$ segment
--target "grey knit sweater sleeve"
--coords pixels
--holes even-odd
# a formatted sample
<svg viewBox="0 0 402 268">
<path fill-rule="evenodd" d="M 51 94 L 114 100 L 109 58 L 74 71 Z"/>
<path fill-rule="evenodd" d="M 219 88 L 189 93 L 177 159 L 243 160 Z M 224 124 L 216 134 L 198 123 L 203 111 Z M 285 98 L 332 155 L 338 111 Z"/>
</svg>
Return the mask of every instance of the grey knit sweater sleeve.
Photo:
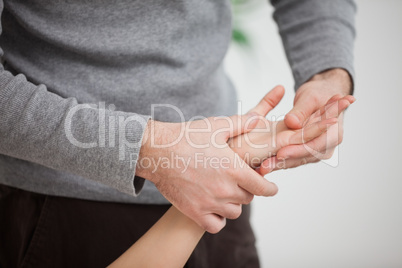
<svg viewBox="0 0 402 268">
<path fill-rule="evenodd" d="M 0 47 L 0 152 L 0 183 L 38 193 L 97 200 L 156 204 L 167 202 L 152 183 L 134 176 L 144 129 L 150 113 L 155 121 L 176 122 L 202 116 L 233 115 L 236 111 L 236 93 L 233 85 L 225 74 L 222 63 L 231 39 L 231 12 L 229 0 L 201 1 L 197 0 L 175 1 L 154 0 L 140 1 L 124 0 L 116 1 L 0 0 L 1 24 Z M 326 69 L 338 67 L 346 69 L 353 77 L 352 54 L 354 34 L 353 20 L 355 9 L 353 2 L 345 0 L 271 0 L 276 10 L 275 16 L 296 81 L 296 88 L 315 74 Z M 143 186 L 142 195 L 135 196 Z"/>
<path fill-rule="evenodd" d="M 54 169 L 65 171 L 99 182 L 125 193 L 136 195 L 139 189 L 134 189 L 134 179 L 136 160 L 138 155 L 144 128 L 149 117 L 133 113 L 114 111 L 100 105 L 78 105 L 76 98 L 64 98 L 48 91 L 46 85 L 36 85 L 28 81 L 23 74 L 14 75 L 6 71 L 2 63 L 0 67 L 0 154 L 5 155 L 35 163 Z M 104 146 L 105 137 L 115 139 L 116 146 Z M 105 120 L 109 121 L 109 128 L 104 128 Z M 0 2 L 0 11 L 4 10 L 2 2 Z M 142 183 L 140 179 L 138 188 L 141 188 Z M 0 50 L 0 58 L 4 51 Z"/>
<path fill-rule="evenodd" d="M 275 9 L 274 18 L 278 25 L 289 63 L 292 69 L 295 81 L 295 89 L 297 89 L 305 82 L 314 75 L 322 71 L 333 68 L 342 68 L 348 71 L 352 78 L 354 78 L 353 59 L 353 44 L 355 35 L 354 20 L 356 9 L 355 3 L 351 0 L 270 0 Z"/>
</svg>

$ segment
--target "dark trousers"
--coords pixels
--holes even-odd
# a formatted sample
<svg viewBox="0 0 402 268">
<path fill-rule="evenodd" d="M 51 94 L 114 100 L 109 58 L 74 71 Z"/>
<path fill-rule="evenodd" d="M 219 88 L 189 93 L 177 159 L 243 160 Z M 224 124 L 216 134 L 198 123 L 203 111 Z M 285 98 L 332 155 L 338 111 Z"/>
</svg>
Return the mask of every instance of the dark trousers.
<svg viewBox="0 0 402 268">
<path fill-rule="evenodd" d="M 6 186 L 0 184 L 0 267 L 104 267 L 111 263 L 117 258 L 148 230 L 168 209 L 169 205 L 145 205 L 90 201 L 77 199 L 51 196 L 33 193 Z M 240 218 L 234 221 L 228 220 L 227 225 L 220 233 L 213 235 L 206 233 L 197 246 L 187 263 L 185 267 L 229 267 L 260 267 L 255 246 L 255 238 L 249 223 L 250 207 L 245 205 Z"/>
</svg>

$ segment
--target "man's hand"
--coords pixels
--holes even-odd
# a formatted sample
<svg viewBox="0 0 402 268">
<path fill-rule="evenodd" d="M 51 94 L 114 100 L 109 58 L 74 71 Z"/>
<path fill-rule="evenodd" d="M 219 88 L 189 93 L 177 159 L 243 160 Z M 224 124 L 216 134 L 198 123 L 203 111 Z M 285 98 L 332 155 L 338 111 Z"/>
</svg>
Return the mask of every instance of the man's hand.
<svg viewBox="0 0 402 268">
<path fill-rule="evenodd" d="M 281 86 L 277 86 L 269 92 L 268 92 L 258 105 L 250 111 L 260 115 L 260 119 L 256 127 L 250 132 L 231 138 L 228 142 L 229 146 L 247 163 L 252 167 L 257 168 L 264 160 L 277 154 L 280 149 L 290 145 L 303 144 L 320 136 L 327 131 L 328 126 L 332 125 L 337 123 L 339 114 L 347 108 L 350 104 L 347 96 L 341 99 L 327 103 L 327 105 L 322 107 L 308 119 L 308 123 L 301 129 L 289 129 L 283 121 L 270 121 L 265 118 L 268 113 L 277 105 L 284 95 L 284 88 Z M 321 116 L 323 112 L 326 116 Z"/>
<path fill-rule="evenodd" d="M 315 112 L 326 104 L 339 100 L 345 96 L 350 94 L 352 90 L 352 82 L 348 73 L 342 69 L 332 69 L 316 75 L 304 84 L 297 90 L 294 102 L 294 107 L 286 116 L 284 121 L 287 127 L 294 129 L 300 129 L 307 123 L 307 119 Z M 328 131 L 317 138 L 303 145 L 290 145 L 279 150 L 276 157 L 272 157 L 264 161 L 261 165 L 259 172 L 264 175 L 276 169 L 296 167 L 308 163 L 317 162 L 322 159 L 328 159 L 332 156 L 336 146 L 342 142 L 343 136 L 343 114 L 340 114 L 338 123 L 329 127 Z M 351 104 L 355 99 L 351 96 L 346 97 Z M 313 152 L 319 152 L 320 159 L 310 153 Z M 312 149 L 307 151 L 306 146 Z"/>
<path fill-rule="evenodd" d="M 180 123 L 166 123 L 151 121 L 148 124 L 136 169 L 136 174 L 153 182 L 161 193 L 177 208 L 207 231 L 211 233 L 217 233 L 225 226 L 226 218 L 235 219 L 241 215 L 241 205 L 250 203 L 254 195 L 265 196 L 275 195 L 278 187 L 265 179 L 251 168 L 230 149 L 227 142 L 230 138 L 249 131 L 255 126 L 258 120 L 257 116 L 251 113 L 243 116 L 221 117 L 213 117 L 202 120 Z"/>
</svg>

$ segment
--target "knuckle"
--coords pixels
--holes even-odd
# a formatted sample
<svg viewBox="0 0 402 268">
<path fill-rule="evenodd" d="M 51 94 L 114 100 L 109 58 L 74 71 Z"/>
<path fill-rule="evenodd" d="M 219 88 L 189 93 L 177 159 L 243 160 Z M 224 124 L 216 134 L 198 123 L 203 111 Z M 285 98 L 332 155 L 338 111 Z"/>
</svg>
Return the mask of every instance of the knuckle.
<svg viewBox="0 0 402 268">
<path fill-rule="evenodd" d="M 237 209 L 235 211 L 234 215 L 235 219 L 239 218 L 242 212 L 242 207 L 240 204 Z"/>
<path fill-rule="evenodd" d="M 224 220 L 220 221 L 205 221 L 200 223 L 201 228 L 202 228 L 209 233 L 214 234 L 218 233 L 224 227 L 226 223 L 226 221 L 222 221 Z"/>
<path fill-rule="evenodd" d="M 328 160 L 328 159 L 332 158 L 334 152 L 332 149 L 331 152 L 327 152 L 327 153 L 323 155 L 322 159 L 324 160 Z"/>
<path fill-rule="evenodd" d="M 225 218 L 232 219 L 236 219 L 240 216 L 242 211 L 241 206 L 242 205 L 240 205 L 235 208 L 231 208 L 227 211 L 225 216 L 227 217 Z"/>
<path fill-rule="evenodd" d="M 243 204 L 249 204 L 253 201 L 254 197 L 255 196 L 251 194 L 247 194 L 247 196 L 246 196 L 244 201 Z"/>
<path fill-rule="evenodd" d="M 329 141 L 328 145 L 326 146 L 325 147 L 323 150 L 328 150 L 335 147 L 339 145 L 340 143 L 339 139 L 337 139 Z"/>
<path fill-rule="evenodd" d="M 216 190 L 216 196 L 220 199 L 226 199 L 231 197 L 232 195 L 233 197 L 233 191 L 226 185 L 217 185 Z"/>
<path fill-rule="evenodd" d="M 206 231 L 212 234 L 215 234 L 217 233 L 222 229 L 216 226 L 210 225 L 209 225 L 205 228 L 204 228 Z"/>
<path fill-rule="evenodd" d="M 200 227 L 208 232 L 210 232 L 213 228 L 211 224 L 207 221 L 203 221 L 199 222 Z"/>
<path fill-rule="evenodd" d="M 337 145 L 341 144 L 343 141 L 343 135 L 339 135 L 338 138 L 338 144 Z"/>
</svg>

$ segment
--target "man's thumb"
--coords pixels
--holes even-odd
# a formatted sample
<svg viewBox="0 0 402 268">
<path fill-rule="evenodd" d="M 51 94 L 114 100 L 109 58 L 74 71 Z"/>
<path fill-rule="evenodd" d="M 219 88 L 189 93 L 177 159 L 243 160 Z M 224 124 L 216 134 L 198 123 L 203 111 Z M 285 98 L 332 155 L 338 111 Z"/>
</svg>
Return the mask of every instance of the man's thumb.
<svg viewBox="0 0 402 268">
<path fill-rule="evenodd" d="M 305 121 L 319 108 L 317 103 L 316 103 L 312 101 L 305 101 L 299 100 L 299 102 L 295 103 L 295 105 L 291 111 L 286 115 L 284 120 L 287 127 L 291 128 L 292 129 L 298 129 L 302 128 Z"/>
</svg>

